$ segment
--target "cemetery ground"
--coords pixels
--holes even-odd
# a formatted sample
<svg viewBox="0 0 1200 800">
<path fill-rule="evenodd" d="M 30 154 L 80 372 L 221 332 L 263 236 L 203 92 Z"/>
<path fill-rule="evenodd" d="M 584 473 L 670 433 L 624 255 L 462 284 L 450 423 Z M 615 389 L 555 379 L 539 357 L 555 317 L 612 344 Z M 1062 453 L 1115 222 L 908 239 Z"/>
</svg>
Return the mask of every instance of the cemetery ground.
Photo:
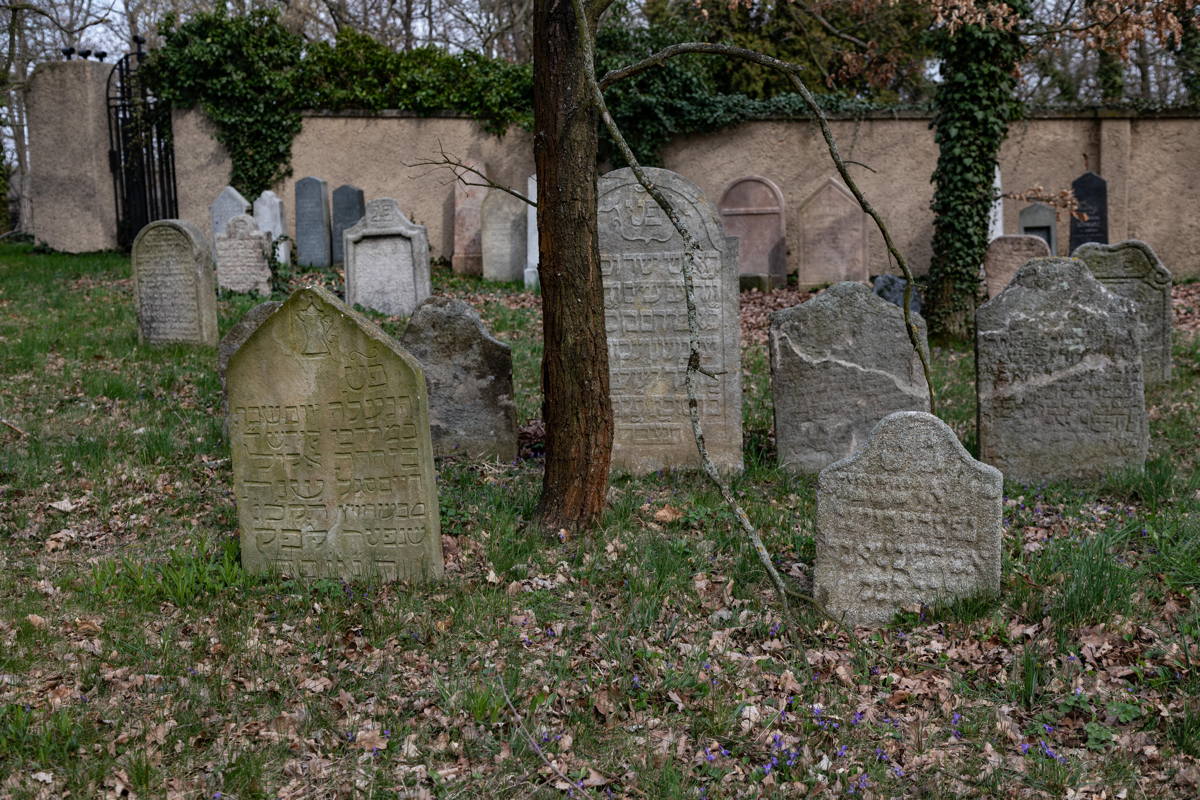
<svg viewBox="0 0 1200 800">
<path fill-rule="evenodd" d="M 63 256 L 11 243 L 0 247 L 0 708 L 0 797 L 260 798 L 545 797 L 723 798 L 760 796 L 1190 798 L 1200 789 L 1200 285 L 1177 286 L 1176 377 L 1150 392 L 1152 452 L 1144 474 L 1122 474 L 1088 487 L 1006 485 L 1003 581 L 1001 596 L 906 612 L 885 629 L 853 636 L 809 608 L 785 620 L 756 557 L 714 489 L 697 473 L 614 479 L 601 527 L 547 542 L 528 526 L 541 482 L 535 424 L 526 424 L 522 458 L 513 464 L 439 463 L 439 486 L 447 578 L 426 586 L 249 576 L 240 568 L 228 448 L 219 418 L 220 390 L 212 348 L 138 346 L 128 259 L 118 255 Z M 774 468 L 764 311 L 799 300 L 794 292 L 744 297 L 746 471 L 734 485 L 782 570 L 802 583 L 813 567 L 814 482 Z M 534 296 L 438 270 L 434 291 L 467 298 L 513 350 L 520 422 L 538 417 L 539 314 Z M 974 449 L 973 363 L 970 349 L 934 348 L 942 417 Z M 258 299 L 222 293 L 219 305 L 222 334 Z M 375 316 L 394 335 L 404 323 Z"/>
</svg>

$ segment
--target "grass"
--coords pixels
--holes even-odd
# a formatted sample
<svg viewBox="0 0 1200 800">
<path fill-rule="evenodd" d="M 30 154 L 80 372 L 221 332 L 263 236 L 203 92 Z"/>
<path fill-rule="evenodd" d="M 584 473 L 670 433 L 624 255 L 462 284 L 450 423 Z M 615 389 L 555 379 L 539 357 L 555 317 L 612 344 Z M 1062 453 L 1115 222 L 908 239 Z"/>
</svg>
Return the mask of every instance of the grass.
<svg viewBox="0 0 1200 800">
<path fill-rule="evenodd" d="M 448 578 L 434 586 L 250 576 L 241 569 L 213 351 L 189 347 L 147 348 L 137 344 L 127 260 L 113 253 L 66 257 L 0 244 L 0 417 L 19 428 L 0 431 L 0 797 L 119 796 L 201 798 L 460 797 L 483 792 L 506 798 L 827 796 L 952 798 L 1096 796 L 1088 786 L 1131 797 L 1196 797 L 1200 765 L 1200 478 L 1197 471 L 1200 344 L 1178 335 L 1175 380 L 1150 392 L 1152 453 L 1145 472 L 1117 474 L 1093 486 L 1006 486 L 1002 592 L 900 613 L 893 624 L 855 639 L 808 608 L 786 621 L 735 519 L 701 475 L 684 473 L 614 478 L 602 523 L 561 543 L 544 540 L 530 527 L 541 482 L 536 458 L 502 466 L 448 460 L 438 465 Z M 766 347 L 748 344 L 743 351 L 746 469 L 733 486 L 783 572 L 805 580 L 814 560 L 815 481 L 776 468 Z M 540 316 L 513 285 L 493 287 L 438 267 L 434 287 L 471 300 L 495 335 L 511 344 L 521 422 L 539 418 Z M 974 448 L 973 355 L 967 347 L 933 349 L 940 415 Z M 258 300 L 224 293 L 218 301 L 222 333 Z M 405 320 L 383 318 L 384 329 L 399 334 Z"/>
</svg>

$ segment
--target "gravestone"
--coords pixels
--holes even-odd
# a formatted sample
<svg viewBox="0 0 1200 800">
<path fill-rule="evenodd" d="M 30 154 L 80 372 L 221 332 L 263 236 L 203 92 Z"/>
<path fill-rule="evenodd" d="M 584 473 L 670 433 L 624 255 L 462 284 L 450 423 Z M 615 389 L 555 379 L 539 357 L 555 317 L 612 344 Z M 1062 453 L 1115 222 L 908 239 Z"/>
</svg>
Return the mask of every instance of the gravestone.
<svg viewBox="0 0 1200 800">
<path fill-rule="evenodd" d="M 1046 242 L 1041 236 L 1029 235 L 1009 235 L 995 238 L 989 243 L 986 253 L 984 265 L 984 282 L 988 298 L 998 295 L 1022 266 L 1031 259 L 1048 257 L 1052 254 Z"/>
<path fill-rule="evenodd" d="M 159 220 L 149 224 L 140 231 L 133 244 L 131 258 L 139 331 L 139 341 L 146 344 L 186 343 L 217 345 L 216 286 L 211 249 L 201 231 L 183 220 Z"/>
<path fill-rule="evenodd" d="M 409 316 L 432 293 L 428 242 L 426 228 L 408 221 L 393 198 L 380 198 L 368 202 L 363 219 L 343 234 L 346 259 L 346 297 L 349 304 L 355 304 L 391 315 Z"/>
<path fill-rule="evenodd" d="M 527 254 L 527 204 L 519 198 L 500 190 L 492 190 L 487 193 L 481 208 L 481 226 L 482 268 L 484 280 L 510 282 L 523 280 Z"/>
<path fill-rule="evenodd" d="M 866 216 L 852 194 L 842 183 L 831 177 L 814 192 L 801 206 L 799 214 L 801 241 L 798 281 L 801 288 L 846 281 L 866 281 L 868 277 Z"/>
<path fill-rule="evenodd" d="M 1019 213 L 1019 227 L 1021 235 L 1037 236 L 1045 241 L 1049 249 L 1049 255 L 1054 256 L 1058 255 L 1057 244 L 1057 220 L 1055 210 L 1043 203 L 1034 203 L 1022 209 Z"/>
<path fill-rule="evenodd" d="M 233 217 L 227 224 L 224 232 L 218 235 L 215 243 L 216 253 L 217 282 L 220 288 L 238 292 L 253 292 L 263 295 L 269 295 L 271 291 L 271 272 L 268 257 L 271 237 L 269 233 L 259 231 L 252 217 L 244 214 Z"/>
<path fill-rule="evenodd" d="M 526 247 L 527 251 L 524 278 L 526 290 L 535 290 L 539 288 L 539 275 L 538 271 L 539 259 L 539 245 L 537 219 L 537 206 L 528 204 L 527 209 Z M 535 203 L 537 202 L 537 179 L 535 174 L 528 178 L 526 196 Z"/>
<path fill-rule="evenodd" d="M 482 275 L 481 225 L 481 205 L 487 189 L 482 186 L 466 185 L 461 180 L 454 183 L 454 217 L 452 265 L 453 273 L 461 275 Z M 481 177 L 468 173 L 465 177 L 468 181 L 481 182 Z M 484 172 L 482 165 L 473 163 L 474 168 Z"/>
<path fill-rule="evenodd" d="M 872 283 L 873 293 L 890 303 L 898 307 L 903 308 L 905 290 L 908 283 L 906 279 L 891 274 L 877 275 Z M 915 284 L 910 295 L 909 310 L 920 315 L 923 307 L 921 296 Z"/>
<path fill-rule="evenodd" d="M 1073 257 L 1084 261 L 1093 275 L 1109 290 L 1134 302 L 1140 323 L 1139 332 L 1142 344 L 1143 376 L 1147 386 L 1170 380 L 1172 369 L 1172 339 L 1173 317 L 1171 288 L 1172 276 L 1148 245 L 1138 240 L 1128 240 L 1114 245 L 1085 244 L 1073 253 Z"/>
<path fill-rule="evenodd" d="M 296 213 L 296 254 L 299 265 L 307 267 L 326 268 L 331 267 L 330 218 L 327 184 L 324 180 L 313 177 L 305 177 L 295 183 Z"/>
<path fill-rule="evenodd" d="M 365 198 L 362 190 L 352 185 L 342 185 L 332 192 L 332 211 L 331 256 L 334 263 L 344 263 L 344 250 L 343 233 L 361 220 L 365 212 Z"/>
<path fill-rule="evenodd" d="M 250 573 L 278 572 L 298 579 L 376 577 L 386 580 L 439 578 L 443 570 L 438 501 L 429 428 L 426 383 L 419 364 L 379 328 L 322 289 L 300 289 L 262 323 L 228 361 L 227 385 L 234 492 L 238 511 L 243 565 Z"/>
<path fill-rule="evenodd" d="M 901 308 L 883 299 L 861 284 L 846 282 L 836 284 L 805 303 L 770 314 L 769 347 L 777 454 L 781 465 L 803 473 L 814 473 L 860 449 L 879 420 L 893 411 L 929 409 L 929 392 L 920 361 L 909 339 Z M 920 316 L 912 316 L 923 348 L 928 352 L 925 323 Z"/>
<path fill-rule="evenodd" d="M 264 321 L 283 304 L 278 301 L 265 301 L 253 307 L 240 318 L 221 339 L 218 346 L 218 359 L 217 364 L 223 399 L 222 413 L 226 411 L 226 374 L 229 361 L 233 355 Z"/>
<path fill-rule="evenodd" d="M 225 186 L 210 206 L 210 212 L 213 241 L 224 232 L 230 220 L 237 216 L 249 214 L 251 209 L 250 203 L 235 189 L 231 186 Z"/>
<path fill-rule="evenodd" d="M 517 458 L 517 430 L 512 378 L 512 359 L 510 347 L 489 334 L 475 310 L 463 301 L 446 297 L 432 297 L 423 302 L 412 316 L 400 340 L 402 346 L 421 363 L 428 384 L 432 441 L 435 455 L 455 455 L 511 462 Z"/>
<path fill-rule="evenodd" d="M 739 238 L 739 275 L 742 288 L 758 288 L 764 291 L 786 285 L 787 269 L 783 194 L 773 182 L 761 177 L 747 177 L 734 182 L 725 191 L 718 206 L 725 234 Z"/>
<path fill-rule="evenodd" d="M 638 475 L 663 469 L 697 467 L 701 464 L 691 428 L 684 378 L 690 350 L 682 271 L 685 254 L 685 244 L 665 215 L 627 167 L 604 175 L 598 186 L 598 226 L 615 434 L 611 467 Z M 693 276 L 700 337 L 700 367 L 717 378 L 698 376 L 699 411 L 709 454 L 717 468 L 730 471 L 742 469 L 740 330 L 736 239 L 725 237 L 716 212 L 697 187 L 672 171 L 650 168 L 646 174 L 674 206 L 688 232 L 701 244 Z"/>
<path fill-rule="evenodd" d="M 1003 291 L 978 309 L 976 319 L 978 430 L 981 459 L 1000 468 L 1008 479 L 1026 484 L 1097 479 L 1114 470 L 1143 466 L 1149 446 L 1141 354 L 1134 303 L 1108 291 L 1079 259 L 1045 258 L 1027 262 Z"/>
<path fill-rule="evenodd" d="M 1070 233 L 1069 248 L 1071 253 L 1084 244 L 1092 242 L 1103 244 L 1108 244 L 1108 221 L 1107 182 L 1097 174 L 1089 171 L 1083 174 L 1071 184 L 1078 203 L 1078 211 L 1087 216 L 1085 220 L 1078 219 L 1073 215 L 1070 220 Z"/>
<path fill-rule="evenodd" d="M 253 215 L 259 230 L 269 233 L 273 247 L 273 257 L 281 264 L 287 265 L 291 263 L 291 242 L 283 238 L 286 234 L 284 219 L 284 212 L 283 201 L 272 191 L 266 190 L 254 201 L 253 210 Z"/>
<path fill-rule="evenodd" d="M 874 427 L 862 450 L 823 469 L 818 479 L 816 553 L 813 596 L 828 613 L 848 625 L 876 626 L 889 622 L 897 611 L 916 605 L 937 606 L 959 598 L 996 594 L 1000 591 L 1003 477 L 1000 471 L 971 457 L 945 423 L 926 412 L 902 411 L 888 415 Z"/>
<path fill-rule="evenodd" d="M 989 215 L 989 241 L 998 237 L 1004 235 L 1002 184 L 1000 167 L 998 163 L 994 170 L 993 199 Z"/>
</svg>

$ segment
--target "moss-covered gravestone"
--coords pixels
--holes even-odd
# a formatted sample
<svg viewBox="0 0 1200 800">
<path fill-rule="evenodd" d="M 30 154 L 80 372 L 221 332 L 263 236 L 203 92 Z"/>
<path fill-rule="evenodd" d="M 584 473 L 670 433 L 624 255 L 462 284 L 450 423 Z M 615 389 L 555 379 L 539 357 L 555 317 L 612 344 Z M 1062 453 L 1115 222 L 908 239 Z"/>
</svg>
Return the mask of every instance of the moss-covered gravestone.
<svg viewBox="0 0 1200 800">
<path fill-rule="evenodd" d="M 252 572 L 275 571 L 300 578 L 377 576 L 387 580 L 439 578 L 443 571 L 438 503 L 430 435 L 426 382 L 419 364 L 376 326 L 321 289 L 298 290 L 257 328 L 230 359 L 226 378 L 235 493 L 238 508 L 243 564 Z"/>
<path fill-rule="evenodd" d="M 140 342 L 152 345 L 178 343 L 216 345 L 218 338 L 216 307 L 216 283 L 211 250 L 202 233 L 191 224 L 181 220 L 158 220 L 147 225 L 140 231 L 132 246 L 132 266 Z"/>
</svg>

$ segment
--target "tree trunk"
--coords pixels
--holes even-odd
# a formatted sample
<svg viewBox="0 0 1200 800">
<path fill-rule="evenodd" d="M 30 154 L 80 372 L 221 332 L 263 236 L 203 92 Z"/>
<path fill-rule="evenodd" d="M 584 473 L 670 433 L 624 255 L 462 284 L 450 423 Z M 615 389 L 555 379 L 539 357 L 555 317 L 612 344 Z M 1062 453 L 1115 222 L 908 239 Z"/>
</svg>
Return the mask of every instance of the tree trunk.
<svg viewBox="0 0 1200 800">
<path fill-rule="evenodd" d="M 536 0 L 534 11 L 534 146 L 538 188 L 539 274 L 542 292 L 544 352 L 542 362 L 543 416 L 546 432 L 545 468 L 539 514 L 547 530 L 572 529 L 595 522 L 605 503 L 613 437 L 613 420 L 609 389 L 608 359 L 597 231 L 597 175 L 598 115 L 586 82 L 587 63 L 571 3 L 564 0 Z"/>
</svg>

